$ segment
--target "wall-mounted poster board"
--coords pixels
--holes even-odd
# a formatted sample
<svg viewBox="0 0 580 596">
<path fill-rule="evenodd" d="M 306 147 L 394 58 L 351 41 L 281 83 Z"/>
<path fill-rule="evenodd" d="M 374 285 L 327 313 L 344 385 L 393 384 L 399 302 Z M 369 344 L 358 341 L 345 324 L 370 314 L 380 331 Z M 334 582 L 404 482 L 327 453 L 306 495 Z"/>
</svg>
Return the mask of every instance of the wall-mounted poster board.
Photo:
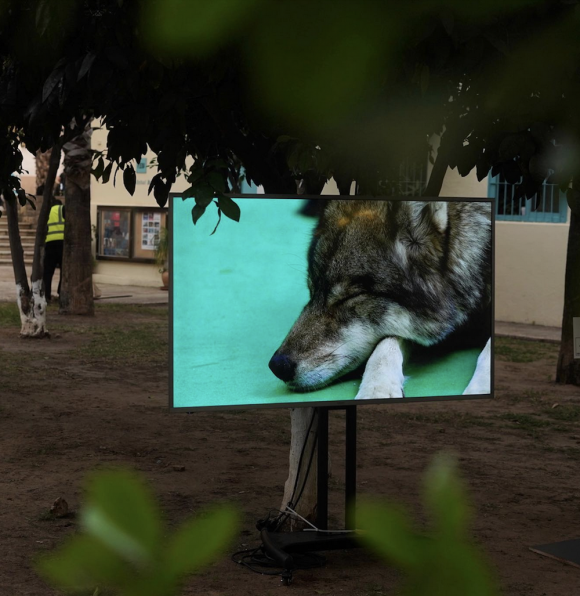
<svg viewBox="0 0 580 596">
<path fill-rule="evenodd" d="M 325 197 L 321 215 L 313 217 L 300 214 L 305 198 L 261 195 L 231 196 L 242 210 L 239 223 L 224 216 L 214 233 L 219 213 L 212 203 L 194 227 L 191 218 L 195 200 L 172 196 L 170 207 L 171 407 L 178 410 L 209 408 L 284 407 L 339 404 L 388 403 L 491 397 L 493 382 L 493 211 L 490 199 L 437 199 Z"/>
</svg>

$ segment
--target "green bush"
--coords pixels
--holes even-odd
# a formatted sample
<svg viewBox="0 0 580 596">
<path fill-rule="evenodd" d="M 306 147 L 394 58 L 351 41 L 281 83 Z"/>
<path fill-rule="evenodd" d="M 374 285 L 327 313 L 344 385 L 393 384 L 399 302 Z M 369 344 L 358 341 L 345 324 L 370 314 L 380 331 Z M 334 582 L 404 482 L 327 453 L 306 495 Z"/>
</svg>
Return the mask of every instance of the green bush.
<svg viewBox="0 0 580 596">
<path fill-rule="evenodd" d="M 499 593 L 486 562 L 468 534 L 470 511 L 468 500 L 457 472 L 455 460 L 447 455 L 438 455 L 427 472 L 424 489 L 424 500 L 426 512 L 430 520 L 430 528 L 424 533 L 417 531 L 409 513 L 398 505 L 365 501 L 357 513 L 358 524 L 362 531 L 362 540 L 401 571 L 403 576 L 402 596 L 497 596 Z"/>
<path fill-rule="evenodd" d="M 184 578 L 211 562 L 231 540 L 238 527 L 238 514 L 230 508 L 224 507 L 208 511 L 203 515 L 185 522 L 175 531 L 169 534 L 164 528 L 158 505 L 140 477 L 127 471 L 108 471 L 95 474 L 88 484 L 86 502 L 81 513 L 83 532 L 70 538 L 57 552 L 44 556 L 38 562 L 39 572 L 55 587 L 68 592 L 97 595 L 113 593 L 122 596 L 171 596 L 177 594 Z"/>
</svg>

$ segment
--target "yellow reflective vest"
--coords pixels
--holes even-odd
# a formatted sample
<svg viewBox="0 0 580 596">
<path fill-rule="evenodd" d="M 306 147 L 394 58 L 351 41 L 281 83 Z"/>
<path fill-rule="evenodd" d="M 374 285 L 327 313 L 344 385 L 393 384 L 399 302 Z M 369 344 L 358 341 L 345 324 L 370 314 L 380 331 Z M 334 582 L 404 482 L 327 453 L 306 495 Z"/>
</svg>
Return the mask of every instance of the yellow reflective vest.
<svg viewBox="0 0 580 596">
<path fill-rule="evenodd" d="M 61 205 L 54 205 L 50 211 L 48 222 L 48 230 L 45 242 L 60 240 L 64 240 L 64 219 L 62 214 L 63 206 Z"/>
</svg>

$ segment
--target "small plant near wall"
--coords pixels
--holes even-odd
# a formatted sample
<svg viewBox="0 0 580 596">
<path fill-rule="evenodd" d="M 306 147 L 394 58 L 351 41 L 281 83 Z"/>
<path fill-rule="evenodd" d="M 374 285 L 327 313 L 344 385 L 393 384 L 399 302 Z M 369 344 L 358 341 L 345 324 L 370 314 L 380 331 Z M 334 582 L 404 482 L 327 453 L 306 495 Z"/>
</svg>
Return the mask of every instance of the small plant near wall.
<svg viewBox="0 0 580 596">
<path fill-rule="evenodd" d="M 160 231 L 159 241 L 155 250 L 155 258 L 161 274 L 162 275 L 163 289 L 167 289 L 169 277 L 168 269 L 169 247 L 169 235 L 167 227 L 163 227 Z"/>
</svg>

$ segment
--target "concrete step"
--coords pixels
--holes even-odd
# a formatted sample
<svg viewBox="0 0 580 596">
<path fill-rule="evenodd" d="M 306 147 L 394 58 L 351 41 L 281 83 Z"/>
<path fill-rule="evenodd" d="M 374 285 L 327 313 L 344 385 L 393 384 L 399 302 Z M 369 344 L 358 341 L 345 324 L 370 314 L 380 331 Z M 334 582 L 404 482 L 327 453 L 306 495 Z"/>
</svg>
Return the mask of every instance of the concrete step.
<svg viewBox="0 0 580 596">
<path fill-rule="evenodd" d="M 21 242 L 23 247 L 34 247 L 35 242 L 34 238 L 21 237 Z M 4 246 L 8 247 L 10 244 L 9 239 L 6 237 L 1 237 L 0 235 L 0 246 Z"/>
<path fill-rule="evenodd" d="M 34 247 L 35 241 L 35 239 L 31 237 L 21 237 L 21 243 L 23 247 L 25 246 L 29 246 Z M 9 246 L 9 238 L 0 236 L 0 246 Z"/>
<path fill-rule="evenodd" d="M 8 259 L 12 260 L 12 256 L 10 250 L 0 249 L 0 258 Z M 25 259 L 28 258 L 32 259 L 33 257 L 33 251 L 24 251 L 24 255 Z"/>
<path fill-rule="evenodd" d="M 35 224 L 34 224 L 30 222 L 19 222 L 19 229 L 22 230 L 35 230 Z M 8 228 L 7 221 L 5 216 L 3 216 L 0 220 L 0 231 L 3 230 L 7 230 Z"/>
<path fill-rule="evenodd" d="M 21 235 L 35 235 L 36 233 L 36 229 L 31 227 L 24 227 L 19 226 L 19 230 Z M 7 226 L 0 226 L 0 236 L 3 235 L 8 235 L 8 230 Z"/>
<path fill-rule="evenodd" d="M 4 265 L 8 266 L 12 266 L 12 260 L 10 259 L 6 259 L 2 257 L 0 257 L 0 266 Z M 33 262 L 31 258 L 27 259 L 25 258 L 24 262 L 26 266 L 32 266 Z"/>
</svg>

